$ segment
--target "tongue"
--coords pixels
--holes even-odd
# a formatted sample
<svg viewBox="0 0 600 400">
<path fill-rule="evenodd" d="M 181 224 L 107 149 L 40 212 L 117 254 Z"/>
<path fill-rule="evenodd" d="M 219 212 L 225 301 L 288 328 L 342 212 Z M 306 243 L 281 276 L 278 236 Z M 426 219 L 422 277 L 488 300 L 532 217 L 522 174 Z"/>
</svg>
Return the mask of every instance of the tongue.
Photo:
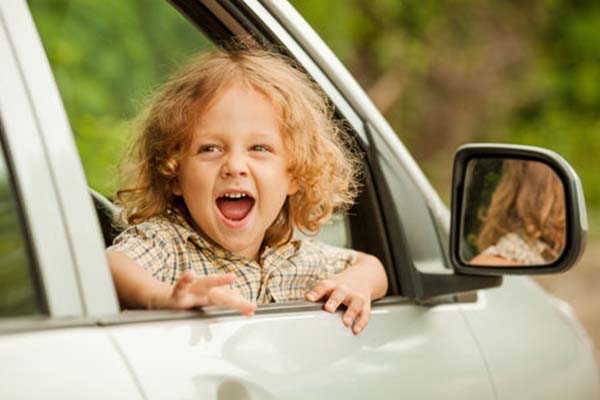
<svg viewBox="0 0 600 400">
<path fill-rule="evenodd" d="M 236 199 L 236 200 L 221 198 L 217 200 L 217 205 L 222 213 L 227 219 L 234 220 L 241 220 L 246 217 L 252 208 L 254 203 L 254 200 L 248 197 L 244 197 L 246 198 Z"/>
</svg>

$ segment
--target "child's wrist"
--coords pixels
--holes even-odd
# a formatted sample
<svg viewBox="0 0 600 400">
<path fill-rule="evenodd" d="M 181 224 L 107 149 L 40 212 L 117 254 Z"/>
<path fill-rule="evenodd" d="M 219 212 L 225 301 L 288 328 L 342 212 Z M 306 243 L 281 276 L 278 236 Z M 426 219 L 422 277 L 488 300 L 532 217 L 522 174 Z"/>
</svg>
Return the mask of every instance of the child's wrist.
<svg viewBox="0 0 600 400">
<path fill-rule="evenodd" d="M 150 289 L 146 289 L 143 297 L 145 300 L 145 307 L 150 310 L 160 309 L 165 308 L 168 303 L 171 293 L 171 287 L 166 288 L 160 285 Z"/>
</svg>

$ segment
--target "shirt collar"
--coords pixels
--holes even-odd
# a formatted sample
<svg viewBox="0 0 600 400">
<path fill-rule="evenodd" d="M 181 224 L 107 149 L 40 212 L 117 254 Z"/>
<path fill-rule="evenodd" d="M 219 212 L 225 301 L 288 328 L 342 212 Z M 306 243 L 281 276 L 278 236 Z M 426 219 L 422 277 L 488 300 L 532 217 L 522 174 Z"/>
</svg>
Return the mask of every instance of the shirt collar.
<svg viewBox="0 0 600 400">
<path fill-rule="evenodd" d="M 265 246 L 262 253 L 260 257 L 261 265 L 265 266 L 267 262 L 271 263 L 279 261 L 283 261 L 287 260 L 297 253 L 297 251 L 300 245 L 300 240 L 292 239 L 291 241 L 283 245 L 277 247 L 273 247 Z"/>
<path fill-rule="evenodd" d="M 254 261 L 230 251 L 212 243 L 199 234 L 197 230 L 193 228 L 184 214 L 178 210 L 168 210 L 167 217 L 173 224 L 176 230 L 184 242 L 191 241 L 201 249 L 205 249 L 213 253 L 216 257 L 225 258 L 233 261 L 254 262 Z M 294 239 L 282 246 L 274 247 L 265 246 L 260 256 L 260 262 L 264 267 L 265 261 L 278 260 L 282 261 L 288 259 L 296 253 L 301 242 Z"/>
<path fill-rule="evenodd" d="M 199 234 L 191 225 L 185 215 L 181 212 L 177 210 L 169 210 L 167 213 L 167 218 L 173 225 L 178 234 L 179 234 L 184 242 L 189 240 L 193 240 L 199 247 L 208 249 L 213 250 L 215 246 L 208 241 Z"/>
</svg>

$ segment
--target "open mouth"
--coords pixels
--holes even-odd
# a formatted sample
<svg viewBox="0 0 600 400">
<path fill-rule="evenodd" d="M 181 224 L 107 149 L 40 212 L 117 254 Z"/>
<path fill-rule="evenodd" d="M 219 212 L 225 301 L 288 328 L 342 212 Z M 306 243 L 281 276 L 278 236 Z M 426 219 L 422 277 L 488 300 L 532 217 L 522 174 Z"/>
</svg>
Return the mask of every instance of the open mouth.
<svg viewBox="0 0 600 400">
<path fill-rule="evenodd" d="M 216 203 L 217 207 L 224 218 L 230 221 L 241 221 L 248 216 L 254 205 L 255 201 L 253 197 L 248 194 L 239 192 L 234 192 L 230 193 L 227 193 L 217 198 Z"/>
</svg>

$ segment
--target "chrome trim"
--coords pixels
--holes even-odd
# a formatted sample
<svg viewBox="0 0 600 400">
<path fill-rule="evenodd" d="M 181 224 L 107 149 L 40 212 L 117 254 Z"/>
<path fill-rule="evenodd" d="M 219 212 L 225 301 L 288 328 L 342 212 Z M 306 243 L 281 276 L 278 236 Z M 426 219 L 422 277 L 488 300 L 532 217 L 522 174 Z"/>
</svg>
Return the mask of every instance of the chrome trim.
<svg viewBox="0 0 600 400">
<path fill-rule="evenodd" d="M 227 317 L 243 317 L 238 311 L 211 306 L 193 310 L 185 310 L 181 311 L 175 310 L 127 310 L 119 314 L 102 317 L 97 320 L 98 325 L 103 326 L 107 326 L 146 322 L 156 322 L 174 320 L 203 319 Z M 324 308 L 322 303 L 314 303 L 302 301 L 295 301 L 297 302 L 275 303 L 260 305 L 256 310 L 255 315 L 266 315 L 278 313 L 303 312 L 306 311 L 320 311 Z M 389 296 L 373 302 L 372 307 L 374 309 L 391 305 L 405 305 L 409 304 L 414 305 L 414 302 L 404 297 L 398 296 Z"/>
</svg>

